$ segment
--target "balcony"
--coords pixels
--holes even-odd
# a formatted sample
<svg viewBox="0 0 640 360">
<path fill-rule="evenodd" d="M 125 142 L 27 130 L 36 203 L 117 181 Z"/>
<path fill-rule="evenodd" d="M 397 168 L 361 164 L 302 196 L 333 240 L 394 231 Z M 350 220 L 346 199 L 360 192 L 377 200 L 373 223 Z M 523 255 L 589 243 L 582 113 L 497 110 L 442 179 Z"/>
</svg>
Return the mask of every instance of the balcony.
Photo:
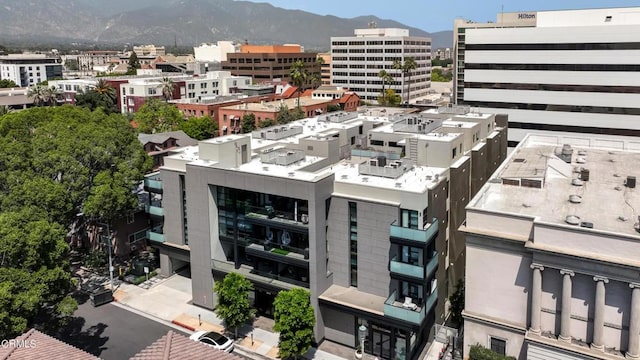
<svg viewBox="0 0 640 360">
<path fill-rule="evenodd" d="M 430 224 L 422 230 L 403 227 L 396 225 L 395 220 L 390 226 L 390 237 L 395 239 L 406 240 L 419 243 L 423 246 L 427 245 L 434 239 L 438 232 L 438 221 L 435 217 Z"/>
<path fill-rule="evenodd" d="M 390 260 L 390 272 L 397 274 L 411 277 L 423 280 L 425 277 L 425 270 L 423 266 L 414 265 L 397 261 L 397 257 L 395 257 Z"/>
<path fill-rule="evenodd" d="M 246 206 L 246 212 L 245 217 L 246 221 L 262 225 L 276 225 L 284 228 L 288 228 L 294 230 L 308 230 L 308 225 L 309 219 L 308 214 L 301 212 L 296 213 L 278 210 L 270 206 L 259 207 L 255 206 Z"/>
<path fill-rule="evenodd" d="M 164 215 L 164 209 L 161 207 L 151 205 L 147 205 L 145 208 L 145 212 L 153 217 L 160 218 L 158 219 L 163 219 Z"/>
<path fill-rule="evenodd" d="M 292 249 L 285 246 L 275 246 L 273 247 L 248 240 L 248 242 L 252 242 L 245 248 L 246 253 L 257 257 L 267 259 L 281 263 L 285 263 L 294 265 L 308 269 L 308 249 L 304 255 L 290 250 Z"/>
<path fill-rule="evenodd" d="M 397 291 L 394 291 L 384 304 L 384 316 L 394 318 L 420 326 L 426 317 L 426 314 L 433 310 L 434 307 L 438 298 L 437 287 L 428 297 L 424 305 L 420 307 L 410 308 L 404 306 L 404 299 L 397 299 Z"/>
<path fill-rule="evenodd" d="M 403 304 L 404 299 L 397 299 L 397 291 L 394 291 L 389 298 L 385 301 L 384 306 L 384 317 L 390 317 L 408 322 L 420 326 L 425 319 L 426 315 L 425 306 L 421 307 L 417 307 L 414 309 L 404 307 Z"/>
<path fill-rule="evenodd" d="M 165 239 L 164 234 L 157 232 L 153 230 L 148 230 L 146 235 L 149 240 L 153 242 L 162 243 L 166 242 L 165 241 Z"/>
<path fill-rule="evenodd" d="M 147 191 L 157 193 L 162 193 L 163 189 L 162 182 L 160 179 L 158 174 L 155 174 L 144 178 L 144 189 Z"/>
</svg>

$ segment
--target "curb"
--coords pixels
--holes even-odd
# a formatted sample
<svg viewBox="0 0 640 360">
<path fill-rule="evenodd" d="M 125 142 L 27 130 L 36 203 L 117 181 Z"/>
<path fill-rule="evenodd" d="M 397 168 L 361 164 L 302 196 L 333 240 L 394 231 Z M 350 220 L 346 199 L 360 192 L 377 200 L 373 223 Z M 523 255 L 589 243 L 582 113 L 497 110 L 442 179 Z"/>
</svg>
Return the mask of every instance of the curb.
<svg viewBox="0 0 640 360">
<path fill-rule="evenodd" d="M 178 326 L 182 327 L 191 331 L 195 331 L 196 330 L 195 327 L 190 326 L 181 322 L 174 320 L 172 320 L 171 323 Z"/>
</svg>

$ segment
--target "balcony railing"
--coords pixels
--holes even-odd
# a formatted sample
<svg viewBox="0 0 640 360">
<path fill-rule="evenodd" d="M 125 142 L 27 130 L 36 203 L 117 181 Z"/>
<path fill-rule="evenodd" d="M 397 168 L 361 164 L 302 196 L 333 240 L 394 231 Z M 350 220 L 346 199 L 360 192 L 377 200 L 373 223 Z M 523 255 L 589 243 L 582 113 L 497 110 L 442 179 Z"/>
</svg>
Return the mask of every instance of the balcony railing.
<svg viewBox="0 0 640 360">
<path fill-rule="evenodd" d="M 144 186 L 145 190 L 150 191 L 161 193 L 163 189 L 162 185 L 162 181 L 149 178 L 145 178 L 144 181 Z"/>
<path fill-rule="evenodd" d="M 390 260 L 390 271 L 397 274 L 403 275 L 410 276 L 415 278 L 424 279 L 424 267 L 416 265 L 409 264 L 398 261 L 396 256 Z"/>
<path fill-rule="evenodd" d="M 163 243 L 165 242 L 165 239 L 164 234 L 160 233 L 150 230 L 148 230 L 146 235 L 149 240 L 154 242 Z"/>
<path fill-rule="evenodd" d="M 395 220 L 390 226 L 390 235 L 391 237 L 419 242 L 425 245 L 429 243 L 438 232 L 438 221 L 435 217 L 431 223 L 426 228 L 422 230 L 403 227 L 397 225 Z"/>
<path fill-rule="evenodd" d="M 425 306 L 420 307 L 416 307 L 415 309 L 408 308 L 403 306 L 404 299 L 397 299 L 397 291 L 394 291 L 389 298 L 385 301 L 384 306 L 384 316 L 390 317 L 405 321 L 413 324 L 420 325 L 424 320 L 426 316 Z"/>
<path fill-rule="evenodd" d="M 246 213 L 245 218 L 248 219 L 257 218 L 265 220 L 272 220 L 278 222 L 283 222 L 300 226 L 308 227 L 309 218 L 307 213 L 301 212 L 296 213 L 278 210 L 270 206 L 246 206 L 245 209 Z"/>
<path fill-rule="evenodd" d="M 243 236 L 238 238 L 238 242 L 239 244 L 247 246 L 252 244 L 256 244 L 265 247 L 264 250 L 269 251 L 275 250 L 274 253 L 282 253 L 277 250 L 281 250 L 283 252 L 289 252 L 298 254 L 303 255 L 305 259 L 308 259 L 309 250 L 307 246 L 307 248 L 300 248 L 292 246 L 285 245 L 279 244 L 276 242 L 271 242 L 251 237 Z"/>
<path fill-rule="evenodd" d="M 164 210 L 162 207 L 152 206 L 146 206 L 145 209 L 146 213 L 156 216 L 161 217 L 165 216 L 164 215 Z"/>
<path fill-rule="evenodd" d="M 433 292 L 429 295 L 426 301 L 424 308 L 425 308 L 427 313 L 431 311 L 433 309 L 438 298 L 438 291 L 437 287 L 436 287 Z"/>
</svg>

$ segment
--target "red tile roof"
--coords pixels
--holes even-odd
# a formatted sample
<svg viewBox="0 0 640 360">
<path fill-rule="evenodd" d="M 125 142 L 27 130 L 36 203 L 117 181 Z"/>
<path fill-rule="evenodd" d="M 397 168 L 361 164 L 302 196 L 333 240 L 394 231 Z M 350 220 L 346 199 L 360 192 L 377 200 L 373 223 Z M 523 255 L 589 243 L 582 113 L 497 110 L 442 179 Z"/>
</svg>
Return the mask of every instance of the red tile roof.
<svg viewBox="0 0 640 360">
<path fill-rule="evenodd" d="M 32 329 L 12 340 L 3 341 L 3 346 L 0 347 L 0 360 L 26 360 L 37 359 L 60 360 L 94 360 L 98 358 L 86 352 L 38 331 L 34 329 Z"/>
<path fill-rule="evenodd" d="M 303 92 L 302 91 L 301 97 L 312 97 L 313 93 L 314 90 L 312 89 L 308 89 Z"/>
<path fill-rule="evenodd" d="M 194 341 L 170 330 L 167 334 L 131 358 L 131 360 L 181 360 L 198 359 L 221 360 L 241 360 L 243 359 L 235 355 L 229 354 L 211 347 L 199 342 Z"/>
<path fill-rule="evenodd" d="M 298 88 L 299 87 L 293 86 L 292 86 L 288 88 L 280 95 L 281 98 L 286 99 L 290 98 L 297 92 Z"/>
<path fill-rule="evenodd" d="M 351 97 L 354 96 L 358 98 L 359 100 L 359 96 L 355 93 L 352 92 L 346 93 L 337 101 L 342 104 L 345 103 L 350 100 Z"/>
</svg>

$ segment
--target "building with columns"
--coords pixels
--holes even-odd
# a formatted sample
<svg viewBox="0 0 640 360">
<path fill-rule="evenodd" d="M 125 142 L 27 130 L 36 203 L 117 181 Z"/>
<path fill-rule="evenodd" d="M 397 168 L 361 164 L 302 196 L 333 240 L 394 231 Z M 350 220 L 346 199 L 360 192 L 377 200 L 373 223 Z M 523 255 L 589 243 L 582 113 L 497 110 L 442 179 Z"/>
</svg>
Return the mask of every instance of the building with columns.
<svg viewBox="0 0 640 360">
<path fill-rule="evenodd" d="M 528 135 L 470 202 L 467 208 L 466 223 L 460 230 L 466 233 L 466 286 L 464 318 L 464 354 L 468 355 L 470 346 L 477 344 L 519 359 L 640 359 L 640 223 L 636 209 L 640 209 L 640 190 L 636 190 L 636 178 L 640 173 L 640 142 L 631 137 L 618 137 L 614 140 L 593 137 Z"/>
</svg>

